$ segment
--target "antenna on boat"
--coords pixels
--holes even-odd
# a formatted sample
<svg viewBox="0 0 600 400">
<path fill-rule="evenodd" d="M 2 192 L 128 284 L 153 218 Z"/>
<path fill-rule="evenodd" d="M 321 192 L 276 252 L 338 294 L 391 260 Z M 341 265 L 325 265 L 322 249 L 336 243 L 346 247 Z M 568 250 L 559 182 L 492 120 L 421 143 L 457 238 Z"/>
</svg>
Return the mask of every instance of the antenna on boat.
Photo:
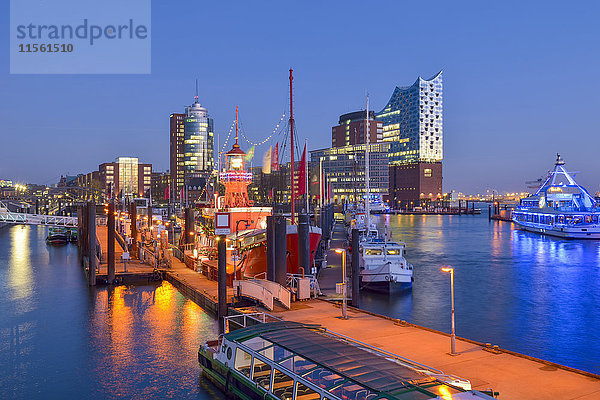
<svg viewBox="0 0 600 400">
<path fill-rule="evenodd" d="M 366 197 L 365 201 L 366 221 L 366 230 L 368 234 L 370 226 L 370 177 L 369 154 L 370 141 L 369 120 L 369 96 L 367 92 L 366 115 L 365 136 L 366 140 L 365 151 L 365 187 Z"/>
<path fill-rule="evenodd" d="M 239 147 L 238 142 L 238 106 L 236 106 L 236 114 L 235 127 L 236 131 L 235 140 L 235 145 L 233 146 Z"/>
</svg>

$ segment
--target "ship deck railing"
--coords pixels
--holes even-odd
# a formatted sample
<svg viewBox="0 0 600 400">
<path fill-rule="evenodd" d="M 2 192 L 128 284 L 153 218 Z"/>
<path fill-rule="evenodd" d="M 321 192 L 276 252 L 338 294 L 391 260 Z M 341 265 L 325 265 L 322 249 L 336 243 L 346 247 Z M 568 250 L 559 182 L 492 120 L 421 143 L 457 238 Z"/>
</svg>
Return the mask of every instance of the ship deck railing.
<svg viewBox="0 0 600 400">
<path fill-rule="evenodd" d="M 225 325 L 225 332 L 227 333 L 235 330 L 244 328 L 262 323 L 277 322 L 283 320 L 270 314 L 262 312 L 257 312 L 255 313 L 246 313 L 237 315 L 233 315 L 224 317 Z"/>
</svg>

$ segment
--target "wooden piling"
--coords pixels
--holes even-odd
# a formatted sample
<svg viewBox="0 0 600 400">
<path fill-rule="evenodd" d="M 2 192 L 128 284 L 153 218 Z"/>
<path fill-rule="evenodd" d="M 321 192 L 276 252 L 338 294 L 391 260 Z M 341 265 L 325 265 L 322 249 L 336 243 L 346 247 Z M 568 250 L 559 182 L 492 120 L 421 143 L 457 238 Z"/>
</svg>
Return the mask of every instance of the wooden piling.
<svg viewBox="0 0 600 400">
<path fill-rule="evenodd" d="M 274 232 L 274 216 L 267 216 L 266 221 L 266 236 L 267 246 L 266 250 L 267 260 L 267 280 L 275 282 L 275 267 Z"/>
<path fill-rule="evenodd" d="M 96 286 L 96 274 L 97 260 L 96 256 L 97 250 L 96 225 L 96 208 L 94 203 L 89 202 L 87 203 L 88 213 L 88 235 L 88 249 L 89 247 L 88 256 L 88 272 L 89 286 Z"/>
<path fill-rule="evenodd" d="M 115 277 L 115 206 L 114 199 L 111 199 L 108 209 L 107 228 L 107 255 L 108 259 L 107 268 L 107 278 L 110 284 L 114 281 Z"/>
<path fill-rule="evenodd" d="M 225 333 L 225 326 L 224 317 L 227 316 L 227 286 L 226 259 L 227 261 L 226 252 L 226 235 L 219 235 L 217 247 L 218 255 L 218 315 L 219 333 L 221 334 Z"/>
<path fill-rule="evenodd" d="M 360 308 L 360 277 L 359 254 L 359 233 L 357 228 L 352 229 L 351 242 L 351 250 L 352 248 L 351 257 L 352 281 L 352 306 L 356 308 Z"/>
</svg>

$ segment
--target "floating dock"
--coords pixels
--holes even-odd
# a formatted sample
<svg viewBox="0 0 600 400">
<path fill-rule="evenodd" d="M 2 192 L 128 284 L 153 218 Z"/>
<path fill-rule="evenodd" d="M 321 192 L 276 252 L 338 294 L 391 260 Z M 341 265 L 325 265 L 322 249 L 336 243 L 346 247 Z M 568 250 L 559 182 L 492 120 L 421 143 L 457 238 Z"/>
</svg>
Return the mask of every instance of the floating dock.
<svg viewBox="0 0 600 400">
<path fill-rule="evenodd" d="M 539 399 L 584 400 L 600 399 L 600 376 L 590 373 L 503 349 L 489 348 L 485 344 L 457 337 L 456 346 L 458 355 L 449 355 L 450 339 L 448 334 L 350 307 L 348 311 L 349 319 L 342 320 L 339 304 L 319 299 L 292 303 L 291 310 L 277 309 L 271 314 L 285 321 L 320 324 L 328 329 L 381 349 L 400 355 L 460 377 L 467 379 L 471 382 L 473 389 L 486 391 L 490 388 L 500 393 L 499 398 L 505 400 Z M 185 295 L 214 316 L 218 307 L 217 294 L 217 282 L 209 280 L 203 275 L 188 268 L 174 257 L 171 268 L 162 270 L 164 277 Z M 139 271 L 131 269 L 131 274 L 141 274 L 151 272 L 154 267 L 141 265 Z M 233 289 L 227 288 L 228 304 L 233 304 Z M 230 315 L 250 311 L 230 307 Z M 122 272 L 117 263 L 117 277 Z M 258 307 L 253 311 L 267 311 Z M 99 237 L 103 234 L 99 228 Z"/>
</svg>

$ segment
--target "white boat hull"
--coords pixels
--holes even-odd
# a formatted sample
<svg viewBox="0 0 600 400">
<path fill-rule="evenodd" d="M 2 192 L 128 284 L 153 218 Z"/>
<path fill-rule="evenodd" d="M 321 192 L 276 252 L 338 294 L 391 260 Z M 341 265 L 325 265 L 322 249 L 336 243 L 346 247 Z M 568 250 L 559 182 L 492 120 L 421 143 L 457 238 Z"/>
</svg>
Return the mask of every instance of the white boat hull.
<svg viewBox="0 0 600 400">
<path fill-rule="evenodd" d="M 524 224 L 518 221 L 513 221 L 518 227 L 523 230 L 557 237 L 575 239 L 600 239 L 600 227 L 596 226 L 579 227 L 543 226 L 532 224 Z"/>
<path fill-rule="evenodd" d="M 361 287 L 368 290 L 388 292 L 409 287 L 412 285 L 413 275 L 412 265 L 408 263 L 402 264 L 394 262 L 382 262 L 377 264 L 369 263 L 369 268 L 361 270 L 360 275 L 361 283 Z"/>
</svg>

